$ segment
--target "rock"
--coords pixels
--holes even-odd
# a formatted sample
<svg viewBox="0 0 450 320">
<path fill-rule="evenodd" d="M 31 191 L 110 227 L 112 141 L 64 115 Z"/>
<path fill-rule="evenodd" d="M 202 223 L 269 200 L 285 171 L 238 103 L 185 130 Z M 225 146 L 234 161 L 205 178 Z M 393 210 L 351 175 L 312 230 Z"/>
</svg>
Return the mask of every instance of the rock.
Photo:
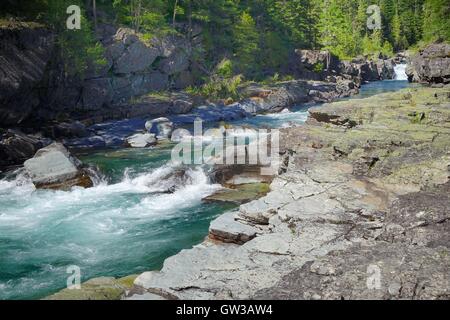
<svg viewBox="0 0 450 320">
<path fill-rule="evenodd" d="M 395 75 L 394 66 L 394 64 L 392 60 L 381 60 L 381 59 L 376 61 L 377 68 L 378 72 L 379 80 L 385 80 L 394 79 Z"/>
<path fill-rule="evenodd" d="M 166 74 L 171 75 L 179 73 L 186 70 L 189 66 L 190 62 L 189 57 L 186 51 L 182 49 L 177 49 L 168 57 L 162 60 L 159 64 L 159 70 Z"/>
<path fill-rule="evenodd" d="M 90 80 L 85 81 L 82 93 L 83 105 L 86 110 L 97 110 L 106 105 L 110 105 L 113 97 L 113 90 L 109 79 L 105 78 L 96 79 Z"/>
<path fill-rule="evenodd" d="M 0 48 L 0 88 L 0 127 L 11 126 L 19 124 L 30 115 L 39 104 L 39 85 L 43 79 L 45 72 L 49 65 L 55 41 L 55 35 L 43 26 L 31 22 L 29 26 L 25 24 L 17 27 L 0 28 L 0 37 L 2 40 L 2 45 Z"/>
<path fill-rule="evenodd" d="M 57 293 L 47 297 L 43 300 L 120 300 L 132 286 L 134 280 L 137 277 L 133 275 L 118 279 L 111 277 L 103 277 L 90 279 L 81 285 L 81 289 L 64 289 Z"/>
<path fill-rule="evenodd" d="M 38 149 L 42 148 L 51 143 L 50 139 L 45 139 L 39 136 L 27 135 L 19 131 L 10 129 L 6 133 L 2 135 L 0 142 L 0 170 L 6 169 L 7 167 L 21 165 L 28 159 L 32 158 Z"/>
<path fill-rule="evenodd" d="M 156 135 L 158 139 L 166 139 L 170 138 L 173 130 L 173 124 L 169 119 L 162 117 L 160 118 L 154 119 L 146 122 L 145 124 L 145 128 L 151 133 L 155 134 Z"/>
<path fill-rule="evenodd" d="M 117 74 L 126 74 L 145 71 L 149 68 L 160 54 L 160 50 L 155 47 L 150 47 L 143 43 L 131 29 L 122 28 L 117 31 L 115 38 L 120 41 L 125 46 L 123 51 L 121 45 L 117 45 L 109 51 L 112 57 L 117 56 L 121 52 L 120 56 L 114 60 L 113 72 Z"/>
<path fill-rule="evenodd" d="M 82 123 L 78 121 L 73 121 L 75 122 L 65 122 L 59 123 L 53 126 L 52 129 L 52 136 L 55 138 L 81 138 L 86 137 L 90 134 L 89 133 L 85 125 Z"/>
<path fill-rule="evenodd" d="M 148 133 L 144 134 L 138 133 L 127 138 L 126 141 L 128 145 L 134 148 L 144 148 L 150 146 L 155 145 L 157 141 L 155 135 L 156 134 L 152 134 Z"/>
<path fill-rule="evenodd" d="M 185 129 L 179 128 L 181 129 L 177 129 L 172 132 L 171 139 L 172 142 L 180 142 L 184 140 L 192 138 L 192 136 L 190 132 L 186 129 Z"/>
<path fill-rule="evenodd" d="M 169 112 L 173 114 L 184 114 L 190 112 L 193 108 L 193 104 L 191 101 L 181 100 L 176 100 L 172 102 L 172 104 L 169 109 Z"/>
<path fill-rule="evenodd" d="M 281 152 L 286 153 L 283 172 L 272 181 L 269 194 L 254 201 L 241 205 L 238 212 L 228 212 L 211 223 L 209 237 L 202 243 L 167 259 L 161 271 L 144 272 L 136 280 L 133 290 L 140 290 L 139 298 L 148 293 L 170 299 L 449 299 L 449 221 L 448 217 L 449 171 L 449 87 L 438 88 L 414 88 L 364 99 L 337 102 L 313 109 L 311 114 L 321 114 L 317 119 L 310 118 L 305 126 L 282 129 L 280 133 Z M 222 183 L 240 180 L 237 168 L 224 167 L 212 172 L 212 181 Z M 381 282 L 373 278 L 379 270 Z"/>
<path fill-rule="evenodd" d="M 230 189 L 224 189 L 220 190 L 209 196 L 201 200 L 208 203 L 211 202 L 222 202 L 227 203 L 238 204 L 238 205 L 252 201 L 261 197 L 267 194 L 269 190 L 269 185 L 266 183 L 250 183 L 246 184 L 235 185 Z"/>
<path fill-rule="evenodd" d="M 222 215 L 211 223 L 209 231 L 209 237 L 215 240 L 227 243 L 231 243 L 242 244 L 250 240 L 255 237 L 259 230 L 249 225 L 244 224 L 236 220 L 236 214 L 232 212 Z"/>
<path fill-rule="evenodd" d="M 436 43 L 430 45 L 411 58 L 411 59 L 406 70 L 407 75 L 410 82 L 433 83 L 450 83 L 450 44 Z"/>
<path fill-rule="evenodd" d="M 77 159 L 73 157 L 63 145 L 59 143 L 54 143 L 46 147 L 38 150 L 33 158 L 25 161 L 24 166 L 27 172 L 30 176 L 33 182 L 37 188 L 46 189 L 58 189 L 67 190 L 74 186 L 88 187 L 92 187 L 93 183 L 85 170 L 83 170 L 81 162 Z"/>
</svg>

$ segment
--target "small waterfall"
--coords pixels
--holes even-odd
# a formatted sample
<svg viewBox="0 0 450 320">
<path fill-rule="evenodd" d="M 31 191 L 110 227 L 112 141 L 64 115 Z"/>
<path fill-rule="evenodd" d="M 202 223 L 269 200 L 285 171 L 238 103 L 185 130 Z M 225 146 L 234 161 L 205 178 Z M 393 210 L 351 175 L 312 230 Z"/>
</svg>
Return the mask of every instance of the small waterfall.
<svg viewBox="0 0 450 320">
<path fill-rule="evenodd" d="M 394 66 L 395 76 L 395 80 L 403 81 L 408 80 L 408 77 L 406 73 L 406 69 L 407 65 L 405 64 L 398 64 Z"/>
</svg>

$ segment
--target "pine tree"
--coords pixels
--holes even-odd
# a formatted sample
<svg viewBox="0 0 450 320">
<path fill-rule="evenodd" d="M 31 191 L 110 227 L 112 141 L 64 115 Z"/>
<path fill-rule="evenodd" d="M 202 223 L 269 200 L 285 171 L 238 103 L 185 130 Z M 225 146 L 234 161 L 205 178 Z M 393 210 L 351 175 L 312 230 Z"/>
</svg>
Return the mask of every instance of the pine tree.
<svg viewBox="0 0 450 320">
<path fill-rule="evenodd" d="M 239 20 L 234 29 L 235 49 L 235 55 L 238 61 L 238 65 L 241 72 L 252 72 L 256 66 L 255 55 L 258 49 L 259 36 L 258 32 L 256 28 L 255 22 L 251 15 L 247 12 L 243 12 Z"/>
</svg>

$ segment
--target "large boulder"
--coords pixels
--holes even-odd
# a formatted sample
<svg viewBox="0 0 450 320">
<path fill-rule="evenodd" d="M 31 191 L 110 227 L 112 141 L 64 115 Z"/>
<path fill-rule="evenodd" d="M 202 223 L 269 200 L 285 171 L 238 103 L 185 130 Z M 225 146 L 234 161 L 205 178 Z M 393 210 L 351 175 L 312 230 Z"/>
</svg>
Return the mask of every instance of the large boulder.
<svg viewBox="0 0 450 320">
<path fill-rule="evenodd" d="M 70 154 L 68 150 L 61 143 L 54 143 L 37 151 L 34 157 L 24 162 L 24 166 L 27 172 L 30 176 L 35 186 L 42 189 L 56 189 L 67 190 L 74 186 L 88 187 L 92 187 L 93 183 L 87 172 L 83 167 L 81 162 Z"/>
<path fill-rule="evenodd" d="M 6 168 L 11 166 L 22 165 L 24 161 L 32 157 L 36 152 L 39 149 L 50 143 L 49 139 L 44 139 L 38 136 L 27 135 L 19 131 L 15 130 L 9 130 L 1 137 L 0 144 L 0 169 Z"/>
<path fill-rule="evenodd" d="M 406 71 L 410 82 L 429 83 L 450 83 L 450 44 L 437 44 L 437 43 L 429 46 L 422 50 L 416 55 L 412 57 Z"/>
<path fill-rule="evenodd" d="M 126 139 L 126 141 L 128 145 L 134 148 L 143 148 L 156 144 L 157 140 L 154 134 L 147 133 L 143 134 L 142 133 L 138 133 L 131 136 Z"/>
<path fill-rule="evenodd" d="M 153 63 L 160 54 L 160 48 L 149 46 L 142 42 L 132 30 L 126 28 L 122 28 L 117 31 L 116 38 L 120 44 L 114 44 L 112 49 L 109 50 L 111 56 L 114 57 L 120 55 L 114 62 L 113 72 L 119 74 L 127 74 L 135 72 L 141 72 L 147 70 Z M 122 45 L 124 46 L 124 50 L 122 50 Z"/>
</svg>

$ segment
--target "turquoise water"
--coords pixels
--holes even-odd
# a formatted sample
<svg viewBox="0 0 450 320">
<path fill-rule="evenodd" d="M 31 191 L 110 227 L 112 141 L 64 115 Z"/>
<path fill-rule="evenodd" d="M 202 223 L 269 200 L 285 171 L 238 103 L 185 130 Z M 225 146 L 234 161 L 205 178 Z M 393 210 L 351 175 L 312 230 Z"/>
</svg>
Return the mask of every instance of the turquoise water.
<svg viewBox="0 0 450 320">
<path fill-rule="evenodd" d="M 70 192 L 38 190 L 19 172 L 16 177 L 0 180 L 0 299 L 38 299 L 64 288 L 66 284 L 68 266 L 75 265 L 81 267 L 82 281 L 99 276 L 122 276 L 160 268 L 165 258 L 202 241 L 206 234 L 211 219 L 234 207 L 229 205 L 209 204 L 202 203 L 201 199 L 217 190 L 219 186 L 210 184 L 202 167 L 187 168 L 187 180 L 172 194 L 161 193 L 173 184 L 169 177 L 174 170 L 169 164 L 171 144 L 153 149 L 129 149 L 109 150 L 79 155 L 83 162 L 98 166 L 106 176 L 91 189 L 74 188 Z M 258 127 L 279 127 L 303 123 L 306 119 L 308 106 L 299 106 L 290 112 L 280 114 L 259 116 L 233 124 L 248 124 Z M 359 97 L 363 97 L 386 91 L 393 91 L 409 86 L 406 81 L 384 81 L 365 85 Z"/>
</svg>

